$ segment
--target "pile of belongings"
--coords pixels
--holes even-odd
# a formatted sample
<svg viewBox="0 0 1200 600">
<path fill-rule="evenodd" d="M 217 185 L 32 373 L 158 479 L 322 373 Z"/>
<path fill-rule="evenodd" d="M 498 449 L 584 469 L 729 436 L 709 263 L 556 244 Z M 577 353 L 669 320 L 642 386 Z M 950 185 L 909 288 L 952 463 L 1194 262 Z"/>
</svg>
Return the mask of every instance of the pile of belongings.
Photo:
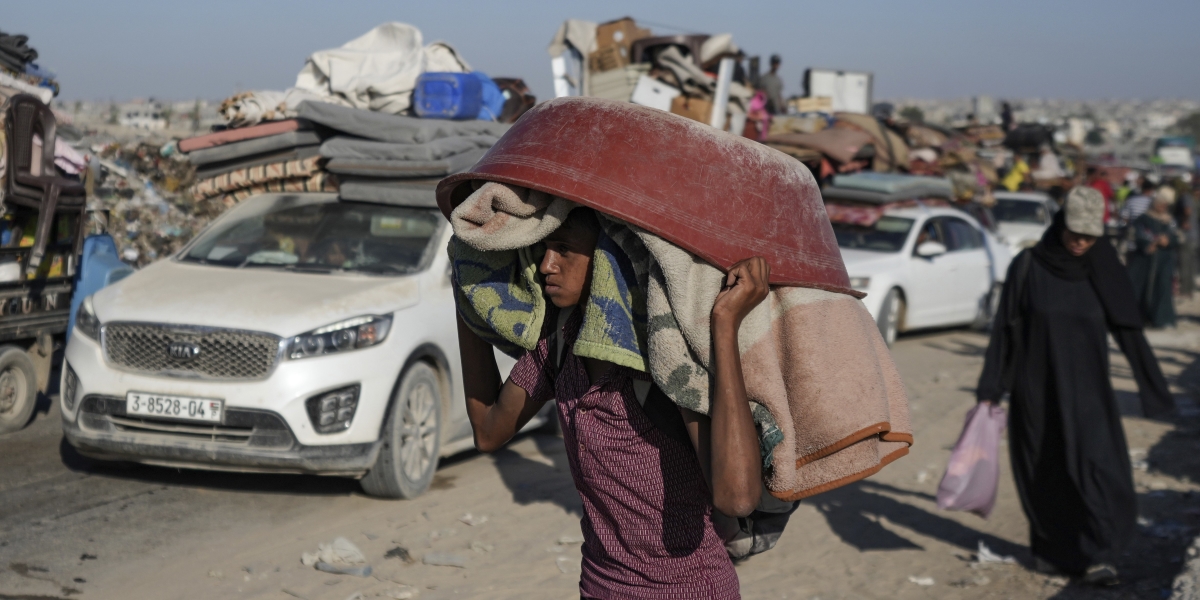
<svg viewBox="0 0 1200 600">
<path fill-rule="evenodd" d="M 632 18 L 627 17 L 602 24 L 572 19 L 563 23 L 548 48 L 551 58 L 559 58 L 572 49 L 586 59 L 579 87 L 581 95 L 635 103 L 674 113 L 705 123 L 710 123 L 716 89 L 716 73 L 722 58 L 742 56 L 731 34 L 654 36 L 651 30 L 639 27 Z M 726 129 L 742 135 L 747 130 L 746 117 L 752 110 L 751 102 L 755 93 L 736 72 L 730 88 Z"/>
<path fill-rule="evenodd" d="M 58 94 L 59 88 L 54 74 L 41 68 L 34 62 L 38 56 L 37 50 L 28 45 L 28 37 L 24 35 L 6 33 L 0 30 L 0 85 L 39 97 L 46 104 Z"/>
<path fill-rule="evenodd" d="M 449 73 L 469 73 L 472 69 L 451 45 L 440 41 L 424 45 L 420 30 L 408 24 L 389 21 L 338 48 L 315 52 L 309 56 L 293 87 L 283 91 L 250 91 L 237 94 L 222 102 L 219 111 L 228 126 L 234 128 L 250 126 L 265 121 L 279 121 L 296 117 L 302 102 L 324 103 L 386 114 L 408 114 L 412 113 L 413 93 L 420 76 L 426 72 Z M 504 107 L 493 119 L 511 123 L 535 103 L 532 95 L 521 79 L 494 79 L 504 97 Z"/>
<path fill-rule="evenodd" d="M 196 181 L 192 189 L 197 202 L 210 204 L 220 211 L 252 195 L 268 192 L 339 192 L 343 199 L 410 204 L 415 201 L 428 203 L 429 191 L 438 179 L 470 168 L 510 126 L 488 121 L 455 121 L 386 114 L 328 103 L 305 101 L 295 108 L 295 118 L 264 122 L 248 127 L 229 129 L 179 141 L 179 148 L 196 167 Z"/>
</svg>

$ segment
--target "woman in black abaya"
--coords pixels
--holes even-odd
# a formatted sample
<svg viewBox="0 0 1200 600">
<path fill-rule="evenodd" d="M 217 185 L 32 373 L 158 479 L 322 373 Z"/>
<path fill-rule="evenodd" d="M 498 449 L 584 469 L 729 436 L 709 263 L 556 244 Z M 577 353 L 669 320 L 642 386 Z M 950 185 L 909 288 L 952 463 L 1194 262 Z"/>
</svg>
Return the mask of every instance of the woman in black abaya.
<svg viewBox="0 0 1200 600">
<path fill-rule="evenodd" d="M 1142 332 L 1142 320 L 1129 277 L 1108 241 L 1096 242 L 1103 234 L 1103 197 L 1092 188 L 1072 188 L 1064 207 L 1036 247 L 1019 255 L 1009 268 L 977 392 L 979 401 L 997 402 L 1006 391 L 1011 394 L 1009 437 L 1012 467 L 1025 514 L 1030 522 L 1032 551 L 1041 570 L 1058 570 L 1097 584 L 1115 584 L 1118 576 L 1113 564 L 1131 538 L 1136 524 L 1136 500 L 1128 452 L 1110 378 L 1107 334 L 1111 333 L 1131 364 L 1146 415 L 1153 416 L 1173 410 L 1173 401 L 1156 359 Z"/>
</svg>

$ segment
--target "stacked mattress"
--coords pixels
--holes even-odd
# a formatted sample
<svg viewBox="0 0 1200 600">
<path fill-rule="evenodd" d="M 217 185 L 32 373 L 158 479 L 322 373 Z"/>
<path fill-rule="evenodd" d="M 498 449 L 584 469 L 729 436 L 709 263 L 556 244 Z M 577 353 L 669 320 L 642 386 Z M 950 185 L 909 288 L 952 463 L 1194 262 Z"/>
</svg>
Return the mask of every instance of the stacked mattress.
<svg viewBox="0 0 1200 600">
<path fill-rule="evenodd" d="M 324 103 L 306 102 L 299 105 L 296 118 L 222 131 L 179 141 L 179 148 L 197 168 L 197 182 L 192 190 L 198 200 L 218 199 L 230 205 L 257 193 L 338 191 L 344 200 L 388 203 L 409 206 L 436 206 L 432 190 L 440 178 L 467 170 L 475 164 L 510 126 L 488 121 L 456 121 L 399 116 Z"/>
<path fill-rule="evenodd" d="M 231 204 L 258 193 L 273 192 L 336 191 L 336 180 L 321 168 L 319 150 L 321 138 L 310 122 L 300 119 L 290 119 L 241 128 L 222 131 L 179 141 L 179 148 L 197 168 L 193 193 L 198 200 L 219 199 Z"/>
<path fill-rule="evenodd" d="M 442 177 L 467 170 L 476 163 L 510 126 L 486 121 L 458 121 L 418 118 L 367 111 L 323 103 L 305 102 L 298 108 L 298 115 L 329 135 L 318 148 L 326 170 L 337 177 L 341 197 L 346 200 L 387 203 L 411 206 L 435 206 L 431 190 Z"/>
</svg>

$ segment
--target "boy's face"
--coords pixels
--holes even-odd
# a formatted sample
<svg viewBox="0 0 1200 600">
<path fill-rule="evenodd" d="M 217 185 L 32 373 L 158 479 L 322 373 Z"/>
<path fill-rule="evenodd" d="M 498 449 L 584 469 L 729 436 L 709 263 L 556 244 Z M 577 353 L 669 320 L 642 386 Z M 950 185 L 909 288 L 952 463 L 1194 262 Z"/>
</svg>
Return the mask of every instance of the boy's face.
<svg viewBox="0 0 1200 600">
<path fill-rule="evenodd" d="M 557 308 L 565 308 L 577 305 L 588 295 L 591 279 L 591 263 L 597 240 L 597 233 L 582 227 L 572 227 L 566 224 L 545 238 L 546 253 L 539 266 L 539 272 L 543 275 L 545 295 Z"/>
</svg>

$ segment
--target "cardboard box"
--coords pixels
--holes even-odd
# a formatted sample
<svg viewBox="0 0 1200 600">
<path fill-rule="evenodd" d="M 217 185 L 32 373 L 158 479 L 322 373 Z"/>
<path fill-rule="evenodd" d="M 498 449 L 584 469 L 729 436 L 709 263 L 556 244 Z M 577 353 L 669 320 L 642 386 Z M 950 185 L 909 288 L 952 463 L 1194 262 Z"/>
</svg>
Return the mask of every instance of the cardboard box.
<svg viewBox="0 0 1200 600">
<path fill-rule="evenodd" d="M 587 95 L 625 102 L 629 102 L 640 77 L 649 71 L 650 65 L 643 64 L 625 66 L 617 69 L 593 74 L 588 81 L 589 91 Z"/>
<path fill-rule="evenodd" d="M 591 53 L 588 58 L 588 67 L 590 72 L 595 73 L 601 73 L 621 68 L 628 65 L 629 61 L 627 56 L 622 54 L 621 49 L 617 46 L 606 46 Z"/>
<path fill-rule="evenodd" d="M 637 27 L 635 22 L 630 16 L 615 20 L 597 26 L 596 37 L 597 50 L 615 46 L 619 51 L 621 56 L 627 61 L 629 60 L 629 52 L 632 42 L 652 35 L 650 30 Z"/>
<path fill-rule="evenodd" d="M 791 103 L 795 110 L 800 113 L 817 112 L 832 113 L 833 99 L 827 96 L 821 96 L 817 97 L 806 97 L 793 99 Z"/>
<path fill-rule="evenodd" d="M 673 114 L 677 114 L 702 123 L 709 124 L 713 109 L 711 101 L 697 98 L 691 98 L 681 95 L 672 99 L 670 110 Z"/>
<path fill-rule="evenodd" d="M 633 92 L 630 101 L 634 103 L 666 111 L 671 111 L 673 99 L 679 96 L 681 91 L 646 75 L 641 75 Z"/>
</svg>

